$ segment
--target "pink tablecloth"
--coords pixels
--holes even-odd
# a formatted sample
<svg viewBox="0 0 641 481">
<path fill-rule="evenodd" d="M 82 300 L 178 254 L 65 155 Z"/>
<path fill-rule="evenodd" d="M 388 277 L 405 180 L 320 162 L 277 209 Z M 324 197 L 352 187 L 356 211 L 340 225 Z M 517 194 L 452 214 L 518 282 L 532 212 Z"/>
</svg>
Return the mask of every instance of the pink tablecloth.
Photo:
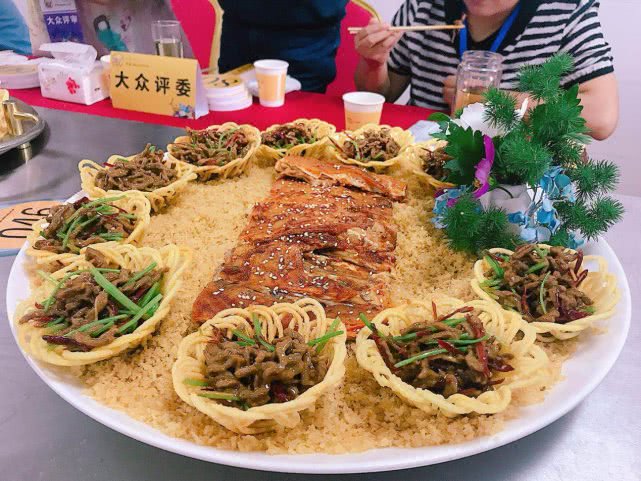
<svg viewBox="0 0 641 481">
<path fill-rule="evenodd" d="M 136 112 L 113 108 L 110 99 L 105 100 L 89 106 L 49 99 L 41 96 L 39 88 L 20 90 L 12 90 L 10 94 L 29 104 L 35 106 L 114 118 L 181 127 L 203 128 L 215 124 L 231 121 L 239 123 L 250 123 L 261 130 L 273 124 L 286 122 L 299 118 L 319 118 L 333 124 L 341 131 L 344 127 L 344 116 L 342 99 L 334 96 L 304 92 L 293 92 L 287 95 L 285 105 L 279 108 L 268 108 L 260 106 L 256 99 L 252 106 L 244 110 L 231 112 L 211 112 L 207 115 L 196 120 L 190 120 Z M 420 107 L 385 104 L 382 116 L 382 123 L 407 128 L 419 120 L 426 119 L 432 111 Z"/>
</svg>

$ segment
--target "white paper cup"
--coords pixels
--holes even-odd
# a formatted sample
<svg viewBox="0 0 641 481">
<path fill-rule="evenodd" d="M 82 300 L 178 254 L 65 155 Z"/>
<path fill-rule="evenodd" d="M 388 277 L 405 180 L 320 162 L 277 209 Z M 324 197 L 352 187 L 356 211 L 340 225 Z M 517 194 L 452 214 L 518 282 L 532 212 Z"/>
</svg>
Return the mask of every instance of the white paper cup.
<svg viewBox="0 0 641 481">
<path fill-rule="evenodd" d="M 103 87 L 107 93 L 109 93 L 110 79 L 110 69 L 111 71 L 110 55 L 103 55 L 100 59 L 101 64 L 103 68 L 102 79 Z"/>
<path fill-rule="evenodd" d="M 260 104 L 267 107 L 278 107 L 284 105 L 286 76 L 289 65 L 286 61 L 267 59 L 254 62 L 255 73 L 258 84 Z"/>
<path fill-rule="evenodd" d="M 385 99 L 382 95 L 369 92 L 350 92 L 343 95 L 345 118 L 345 130 L 354 130 L 366 124 L 379 124 Z"/>
</svg>

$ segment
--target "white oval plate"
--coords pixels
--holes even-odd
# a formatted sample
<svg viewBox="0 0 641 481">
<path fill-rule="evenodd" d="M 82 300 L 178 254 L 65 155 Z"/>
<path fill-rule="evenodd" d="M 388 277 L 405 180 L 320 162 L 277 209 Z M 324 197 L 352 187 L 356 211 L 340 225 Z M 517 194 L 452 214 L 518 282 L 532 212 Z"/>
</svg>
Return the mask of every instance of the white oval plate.
<svg viewBox="0 0 641 481">
<path fill-rule="evenodd" d="M 599 335 L 584 335 L 576 352 L 563 366 L 564 379 L 547 394 L 544 402 L 521 409 L 519 418 L 506 423 L 504 430 L 492 436 L 478 438 L 464 443 L 420 448 L 389 448 L 372 450 L 354 454 L 336 455 L 313 454 L 307 455 L 272 455 L 256 452 L 239 452 L 222 450 L 171 437 L 118 411 L 104 406 L 83 394 L 81 386 L 74 380 L 64 375 L 64 371 L 44 365 L 25 356 L 26 360 L 43 381 L 65 400 L 79 410 L 101 423 L 127 436 L 162 449 L 194 458 L 226 465 L 268 471 L 321 474 L 375 472 L 395 470 L 429 465 L 458 459 L 490 450 L 520 439 L 550 424 L 577 406 L 603 379 L 615 362 L 625 342 L 631 318 L 631 297 L 625 273 L 614 252 L 604 240 L 586 247 L 586 253 L 602 255 L 608 262 L 610 270 L 618 277 L 622 296 L 614 316 L 610 319 L 600 323 L 600 327 L 607 327 L 607 332 Z M 7 292 L 7 312 L 14 338 L 15 332 L 12 320 L 18 301 L 29 297 L 29 284 L 23 266 L 26 256 L 23 248 L 14 261 L 9 277 Z"/>
</svg>

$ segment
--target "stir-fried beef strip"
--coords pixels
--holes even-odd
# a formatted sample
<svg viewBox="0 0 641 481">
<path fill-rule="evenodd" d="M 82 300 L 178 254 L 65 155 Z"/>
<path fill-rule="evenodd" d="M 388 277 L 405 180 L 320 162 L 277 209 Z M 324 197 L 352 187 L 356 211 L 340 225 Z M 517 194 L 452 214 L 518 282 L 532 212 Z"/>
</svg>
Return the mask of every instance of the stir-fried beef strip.
<svg viewBox="0 0 641 481">
<path fill-rule="evenodd" d="M 445 178 L 446 174 L 445 169 L 445 164 L 453 158 L 447 154 L 443 148 L 436 149 L 435 151 L 430 151 L 429 149 L 421 148 L 422 151 L 420 155 L 423 162 L 424 171 L 436 179 L 441 180 Z"/>
<path fill-rule="evenodd" d="M 400 153 L 400 145 L 392 138 L 389 128 L 382 128 L 378 130 L 367 130 L 355 138 L 346 132 L 347 138 L 342 147 L 335 146 L 341 150 L 346 157 L 364 161 L 386 161 L 395 157 Z"/>
<path fill-rule="evenodd" d="M 187 129 L 189 142 L 171 144 L 170 151 L 175 158 L 198 166 L 223 166 L 236 159 L 244 157 L 250 148 L 250 140 L 241 128 L 220 129 L 216 127 L 202 130 L 195 130 Z"/>
<path fill-rule="evenodd" d="M 593 300 L 579 288 L 588 274 L 588 269 L 582 269 L 583 252 L 567 252 L 561 247 L 546 249 L 530 244 L 524 244 L 516 249 L 512 256 L 488 253 L 484 258 L 491 268 L 486 274 L 487 280 L 480 285 L 505 308 L 519 312 L 529 322 L 551 322 L 563 324 L 594 314 Z"/>
<path fill-rule="evenodd" d="M 122 157 L 115 160 L 113 164 L 105 163 L 106 169 L 98 172 L 95 181 L 97 186 L 104 190 L 116 190 L 120 191 L 135 190 L 147 192 L 170 185 L 177 179 L 177 171 L 164 162 L 164 152 L 148 143 L 144 150 L 129 160 Z"/>
<path fill-rule="evenodd" d="M 426 389 L 446 397 L 457 393 L 469 396 L 477 396 L 486 391 L 493 390 L 493 386 L 501 383 L 502 379 L 496 379 L 496 373 L 514 370 L 507 362 L 513 357 L 507 353 L 502 353 L 499 345 L 495 338 L 486 334 L 482 323 L 472 309 L 464 307 L 446 316 L 439 317 L 435 320 L 415 323 L 405 329 L 397 336 L 383 336 L 372 324 L 373 332 L 372 336 L 386 364 L 392 372 L 405 382 L 417 388 Z"/>
<path fill-rule="evenodd" d="M 220 335 L 214 337 L 205 349 L 206 378 L 201 396 L 216 399 L 228 405 L 245 409 L 272 403 L 281 403 L 293 400 L 310 388 L 323 380 L 328 368 L 328 361 L 318 353 L 316 347 L 309 345 L 298 332 L 287 328 L 281 336 L 269 344 L 261 337 L 256 336 L 252 338 L 242 333 L 236 335 L 234 340 L 230 340 Z"/>
<path fill-rule="evenodd" d="M 53 345 L 63 345 L 72 351 L 87 351 L 110 343 L 117 337 L 135 331 L 138 325 L 153 314 L 162 297 L 159 288 L 165 270 L 157 268 L 155 262 L 138 272 L 117 268 L 108 262 L 103 254 L 89 247 L 86 252 L 86 257 L 94 266 L 94 270 L 80 270 L 69 273 L 59 281 L 54 281 L 50 278 L 45 282 L 56 282 L 56 286 L 49 297 L 35 304 L 35 309 L 29 312 L 20 319 L 20 323 L 29 323 L 37 327 L 46 329 L 43 339 Z M 136 319 L 136 314 L 131 312 L 131 306 L 123 306 L 121 296 L 126 297 L 138 310 L 142 309 L 146 311 Z M 105 287 L 105 279 L 112 287 Z"/>
<path fill-rule="evenodd" d="M 129 236 L 135 227 L 136 219 L 135 215 L 126 212 L 112 203 L 116 198 L 105 198 L 92 201 L 84 197 L 78 201 L 53 207 L 46 219 L 48 225 L 39 234 L 44 238 L 36 241 L 34 245 L 35 249 L 59 253 L 71 252 L 76 254 L 83 248 L 93 244 L 109 241 L 123 240 Z"/>
<path fill-rule="evenodd" d="M 294 122 L 281 125 L 269 131 L 262 132 L 261 141 L 263 144 L 276 149 L 288 149 L 297 145 L 306 144 L 312 144 L 318 140 L 312 130 L 304 122 Z"/>
</svg>

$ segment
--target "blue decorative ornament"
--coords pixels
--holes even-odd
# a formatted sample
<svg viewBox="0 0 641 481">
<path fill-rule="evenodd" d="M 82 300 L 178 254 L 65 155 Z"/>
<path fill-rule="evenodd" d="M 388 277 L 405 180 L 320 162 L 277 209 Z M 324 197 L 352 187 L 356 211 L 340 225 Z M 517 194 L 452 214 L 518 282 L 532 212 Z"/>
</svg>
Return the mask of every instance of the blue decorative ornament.
<svg viewBox="0 0 641 481">
<path fill-rule="evenodd" d="M 575 190 L 570 178 L 564 173 L 564 169 L 559 166 L 554 166 L 547 171 L 542 178 L 539 185 L 548 198 L 556 200 L 565 200 L 571 202 L 576 202 L 576 197 Z"/>
<path fill-rule="evenodd" d="M 452 207 L 461 196 L 469 190 L 467 186 L 462 186 L 455 188 L 449 188 L 442 191 L 439 195 L 435 197 L 435 203 L 433 209 L 433 213 L 434 215 L 431 220 L 435 227 L 439 229 L 445 228 L 445 224 L 443 223 L 445 211 L 450 207 Z"/>
</svg>

